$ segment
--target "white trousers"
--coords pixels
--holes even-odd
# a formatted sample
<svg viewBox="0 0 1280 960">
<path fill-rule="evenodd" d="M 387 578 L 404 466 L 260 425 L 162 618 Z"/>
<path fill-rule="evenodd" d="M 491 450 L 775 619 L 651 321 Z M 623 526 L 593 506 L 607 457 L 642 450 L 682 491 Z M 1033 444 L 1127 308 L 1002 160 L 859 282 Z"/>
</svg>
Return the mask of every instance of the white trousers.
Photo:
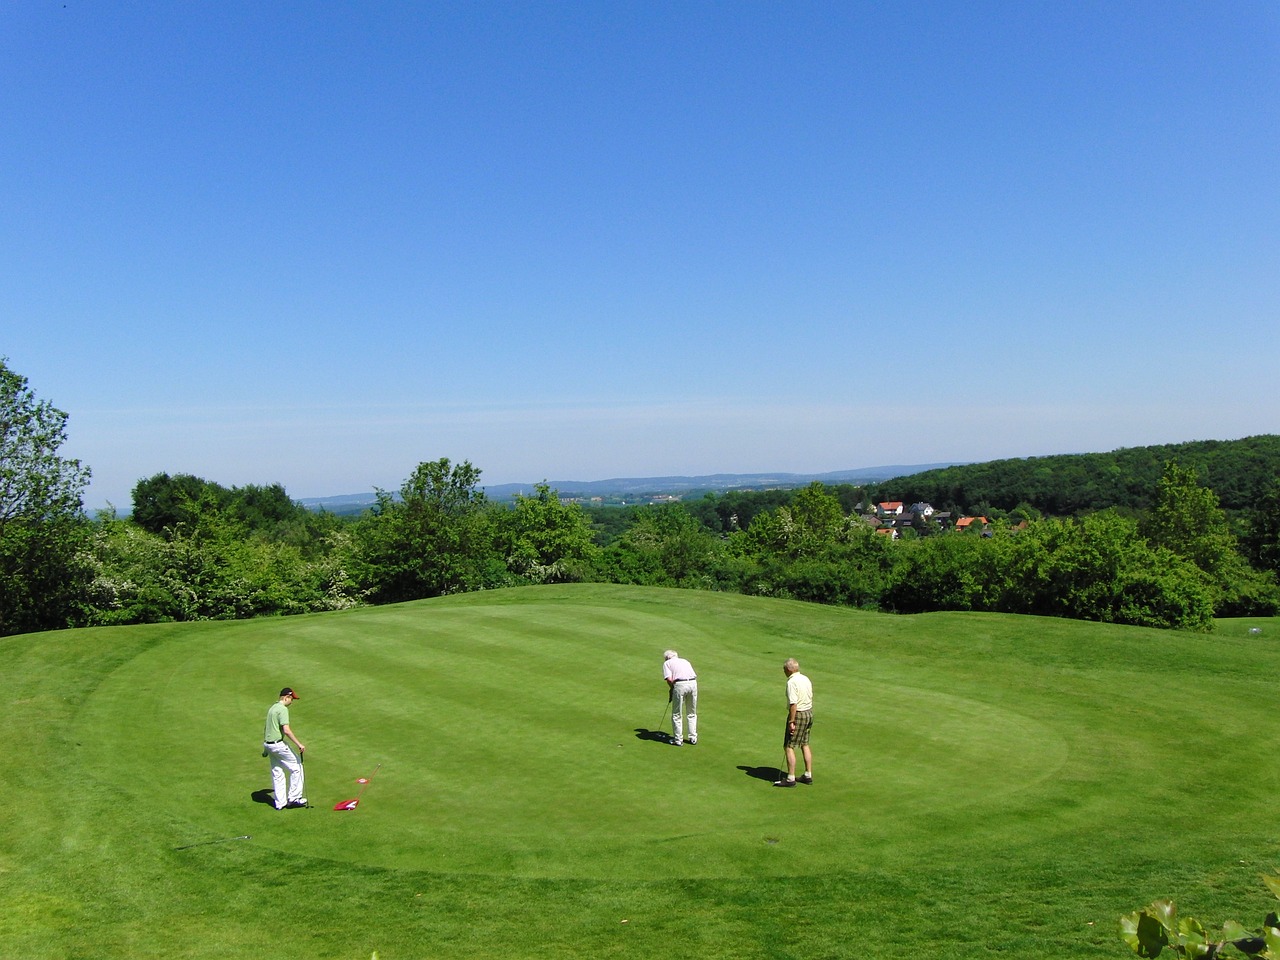
<svg viewBox="0 0 1280 960">
<path fill-rule="evenodd" d="M 672 688 L 672 729 L 674 742 L 680 744 L 684 741 L 682 717 L 687 718 L 688 730 L 688 738 L 692 742 L 697 740 L 697 709 L 698 689 L 696 680 L 675 682 Z"/>
<path fill-rule="evenodd" d="M 277 809 L 283 808 L 287 803 L 298 802 L 304 798 L 304 767 L 285 740 L 275 743 L 268 743 L 263 745 L 268 753 L 274 793 L 274 802 Z"/>
</svg>

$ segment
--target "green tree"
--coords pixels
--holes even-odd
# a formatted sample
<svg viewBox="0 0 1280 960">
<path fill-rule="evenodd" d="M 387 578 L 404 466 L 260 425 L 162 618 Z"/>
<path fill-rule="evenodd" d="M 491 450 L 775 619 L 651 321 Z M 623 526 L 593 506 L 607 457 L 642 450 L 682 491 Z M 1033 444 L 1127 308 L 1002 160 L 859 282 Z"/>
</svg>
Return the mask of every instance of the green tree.
<svg viewBox="0 0 1280 960">
<path fill-rule="evenodd" d="M 1000 526 L 991 538 L 947 534 L 895 545 L 895 561 L 883 601 L 885 608 L 905 614 L 937 610 L 966 610 L 1030 614 L 1165 628 L 1206 630 L 1212 627 L 1212 592 L 1196 567 L 1164 547 L 1154 547 L 1139 535 L 1136 522 L 1110 510 L 1080 519 L 1049 519 L 1030 522 L 1024 531 Z"/>
<path fill-rule="evenodd" d="M 513 573 L 533 582 L 551 582 L 582 579 L 598 552 L 593 540 L 590 522 L 578 503 L 563 503 L 546 483 L 536 485 L 534 496 L 517 495 L 513 508 L 501 516 L 502 538 L 507 565 Z"/>
<path fill-rule="evenodd" d="M 758 514 L 790 504 L 796 492 L 788 489 L 770 489 L 766 490 L 739 490 L 727 491 L 719 495 L 707 493 L 700 500 L 685 502 L 686 509 L 713 533 L 728 533 L 747 529 Z"/>
<path fill-rule="evenodd" d="M 1274 579 L 1250 568 L 1240 552 L 1239 544 L 1215 493 L 1201 484 L 1196 470 L 1171 461 L 1166 464 L 1150 509 L 1141 522 L 1141 531 L 1153 545 L 1164 548 L 1192 563 L 1203 573 L 1206 583 L 1213 592 L 1215 613 L 1219 616 L 1273 615 L 1280 611 L 1280 591 Z"/>
<path fill-rule="evenodd" d="M 1237 553 L 1237 543 L 1217 497 L 1212 490 L 1200 484 L 1198 473 L 1193 469 L 1171 461 L 1166 463 L 1151 506 L 1141 523 L 1142 532 L 1152 544 L 1164 547 L 1189 560 L 1211 577 L 1216 577 Z"/>
<path fill-rule="evenodd" d="M 631 526 L 605 548 L 598 562 L 599 576 L 610 582 L 645 585 L 697 588 L 720 588 L 731 575 L 724 541 L 679 504 L 673 503 L 637 510 Z"/>
<path fill-rule="evenodd" d="M 914 613 L 943 610 L 992 610 L 998 608 L 999 578 L 993 569 L 994 541 L 952 532 L 945 535 L 901 541 L 895 544 L 892 568 L 883 596 L 884 607 L 895 612 Z"/>
<path fill-rule="evenodd" d="M 355 526 L 357 580 L 373 602 L 384 603 L 416 599 L 501 585 L 508 582 L 507 570 L 496 544 L 496 519 L 483 491 L 477 489 L 481 472 L 466 460 L 454 466 L 447 457 L 419 464 L 401 487 L 398 498 L 379 488 L 375 508 Z"/>
<path fill-rule="evenodd" d="M 305 507 L 291 499 L 282 484 L 276 483 L 268 485 L 249 485 L 231 488 L 228 507 L 233 514 L 245 522 L 250 530 L 268 535 L 275 539 L 277 530 L 299 519 L 308 513 Z"/>
<path fill-rule="evenodd" d="M 789 504 L 755 516 L 750 527 L 735 537 L 735 543 L 744 554 L 758 559 L 771 558 L 819 558 L 860 537 L 869 529 L 860 518 L 846 516 L 838 497 L 820 482 L 815 482 L 795 493 Z"/>
<path fill-rule="evenodd" d="M 184 524 L 189 525 L 197 523 L 201 513 L 210 509 L 224 509 L 231 501 L 231 492 L 219 484 L 188 474 L 170 475 L 166 473 L 158 473 L 149 478 L 137 481 L 132 492 L 133 507 L 132 520 L 146 531 L 159 534 Z"/>
<path fill-rule="evenodd" d="M 77 460 L 62 457 L 58 452 L 65 441 L 67 414 L 36 398 L 26 379 L 9 368 L 7 359 L 0 358 L 0 591 L 0 635 L 71 626 L 90 573 L 80 554 L 89 530 L 83 514 L 83 493 L 91 472 Z"/>
<path fill-rule="evenodd" d="M 745 592 L 825 603 L 873 607 L 879 604 L 890 560 L 888 542 L 859 517 L 847 516 L 838 494 L 817 481 L 796 492 L 789 504 L 755 516 L 749 528 L 732 535 L 731 546 L 745 565 L 741 572 Z"/>
<path fill-rule="evenodd" d="M 1008 603 L 1004 610 L 1153 627 L 1205 630 L 1212 629 L 1214 591 L 1192 563 L 1165 547 L 1151 545 L 1140 536 L 1136 522 L 1113 511 L 1104 511 L 1076 521 L 1048 520 L 1032 524 L 1027 533 L 1018 536 L 1015 558 L 1022 558 L 1029 552 L 1042 558 L 1039 564 L 1023 563 L 1019 570 L 1029 581 L 1010 580 L 1011 595 L 1027 597 L 1033 605 L 1023 611 Z"/>
<path fill-rule="evenodd" d="M 1280 478 L 1272 478 L 1256 502 L 1248 520 L 1242 544 L 1251 560 L 1258 568 L 1275 574 L 1280 573 Z"/>
</svg>

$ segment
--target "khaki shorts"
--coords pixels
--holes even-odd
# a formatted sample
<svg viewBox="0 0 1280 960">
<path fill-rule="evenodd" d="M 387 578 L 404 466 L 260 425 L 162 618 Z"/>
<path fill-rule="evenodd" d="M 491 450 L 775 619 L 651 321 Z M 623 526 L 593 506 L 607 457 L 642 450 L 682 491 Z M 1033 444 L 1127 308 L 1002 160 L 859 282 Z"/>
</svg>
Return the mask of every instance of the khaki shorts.
<svg viewBox="0 0 1280 960">
<path fill-rule="evenodd" d="M 812 711 L 801 711 L 796 714 L 795 722 L 796 726 L 793 733 L 788 723 L 784 737 L 784 747 L 795 747 L 807 745 L 809 741 L 810 731 L 812 724 Z"/>
</svg>

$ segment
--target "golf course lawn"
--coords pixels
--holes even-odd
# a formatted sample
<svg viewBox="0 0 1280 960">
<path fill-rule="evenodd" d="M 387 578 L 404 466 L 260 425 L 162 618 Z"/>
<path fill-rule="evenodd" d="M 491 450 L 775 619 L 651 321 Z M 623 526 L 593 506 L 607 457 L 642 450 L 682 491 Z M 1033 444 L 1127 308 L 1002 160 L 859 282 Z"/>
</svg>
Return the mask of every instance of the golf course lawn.
<svg viewBox="0 0 1280 960">
<path fill-rule="evenodd" d="M 1280 620 L 1222 621 L 1211 636 L 989 614 L 888 615 L 733 595 L 601 585 L 568 585 L 486 592 L 386 607 L 281 619 L 92 629 L 3 638 L 5 816 L 0 824 L 0 956 L 18 958 L 191 958 L 662 957 L 675 951 L 705 957 L 1126 957 L 1116 918 L 1162 896 L 1216 929 L 1227 918 L 1255 927 L 1277 905 L 1258 875 L 1280 871 L 1280 778 L 1270 757 L 1279 738 Z M 264 798 L 271 779 L 260 749 L 264 713 L 285 684 L 300 692 L 290 717 L 307 748 L 307 809 L 276 811 Z M 782 660 L 795 655 L 815 685 L 815 785 L 775 789 L 786 709 Z M 691 660 L 699 673 L 699 745 L 674 748 L 657 737 L 668 720 L 660 654 L 670 646 Z M 355 811 L 332 808 L 360 795 Z"/>
</svg>

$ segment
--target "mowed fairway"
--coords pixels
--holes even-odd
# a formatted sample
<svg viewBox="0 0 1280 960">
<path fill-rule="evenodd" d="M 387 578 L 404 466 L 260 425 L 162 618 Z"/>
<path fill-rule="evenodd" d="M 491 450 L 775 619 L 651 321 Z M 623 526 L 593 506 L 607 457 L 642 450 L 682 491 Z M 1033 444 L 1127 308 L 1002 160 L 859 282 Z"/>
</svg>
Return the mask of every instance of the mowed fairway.
<svg viewBox="0 0 1280 960">
<path fill-rule="evenodd" d="M 76 631 L 0 640 L 4 666 L 6 818 L 0 830 L 0 955 L 19 957 L 438 957 L 659 957 L 676 950 L 706 957 L 1122 957 L 1115 917 L 1164 895 L 1214 925 L 1231 916 L 1253 926 L 1274 906 L 1257 875 L 1280 867 L 1280 781 L 1269 758 L 1280 733 L 1276 700 L 1280 629 L 1275 621 L 1229 622 L 1205 636 L 972 613 L 901 617 L 728 595 L 578 584 L 474 594 L 398 606 L 284 619 Z M 307 750 L 309 809 L 278 812 L 262 801 L 270 776 L 259 751 L 263 714 L 284 684 L 301 692 L 290 713 Z M 782 791 L 770 785 L 781 756 L 784 657 L 796 656 L 815 683 L 815 784 Z M 670 645 L 691 659 L 700 674 L 700 744 L 674 749 L 654 736 L 667 721 L 660 653 Z M 377 769 L 355 812 L 333 808 Z"/>
</svg>

